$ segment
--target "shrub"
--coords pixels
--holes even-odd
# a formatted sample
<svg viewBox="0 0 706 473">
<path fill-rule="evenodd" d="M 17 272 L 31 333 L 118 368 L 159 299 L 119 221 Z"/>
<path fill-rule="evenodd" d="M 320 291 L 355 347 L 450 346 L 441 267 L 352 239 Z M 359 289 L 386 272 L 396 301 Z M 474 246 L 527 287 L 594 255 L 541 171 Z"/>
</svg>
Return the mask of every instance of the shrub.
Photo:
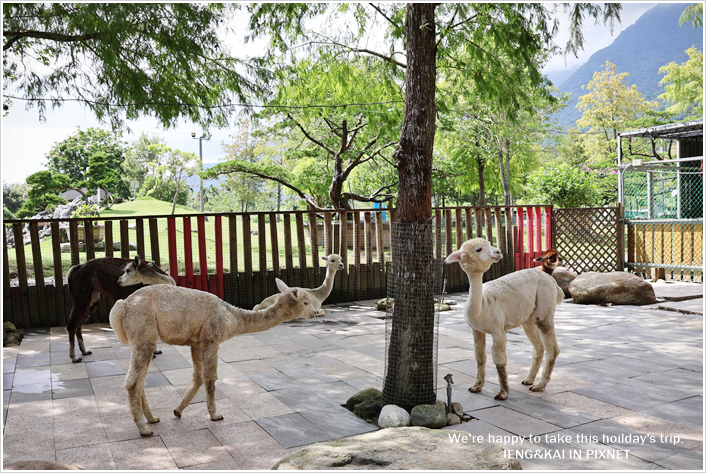
<svg viewBox="0 0 706 473">
<path fill-rule="evenodd" d="M 533 199 L 533 203 L 540 204 L 549 204 L 559 207 L 578 207 L 595 205 L 597 195 L 595 187 L 589 175 L 580 169 L 564 163 L 560 164 L 552 163 L 533 172 L 528 178 L 528 190 Z"/>
</svg>

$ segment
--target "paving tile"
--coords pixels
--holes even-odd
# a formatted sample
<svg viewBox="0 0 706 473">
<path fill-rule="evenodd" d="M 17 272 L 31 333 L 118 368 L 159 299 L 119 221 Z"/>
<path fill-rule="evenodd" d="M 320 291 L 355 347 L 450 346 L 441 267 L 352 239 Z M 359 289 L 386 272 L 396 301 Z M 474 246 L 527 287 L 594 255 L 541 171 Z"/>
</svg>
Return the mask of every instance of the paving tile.
<svg viewBox="0 0 706 473">
<path fill-rule="evenodd" d="M 316 426 L 297 413 L 293 413 L 274 417 L 263 418 L 255 420 L 260 426 L 284 447 L 288 448 L 325 441 L 333 439 L 333 437 Z"/>
<path fill-rule="evenodd" d="M 668 420 L 672 422 L 680 424 L 699 430 L 703 430 L 703 396 L 695 396 L 687 399 L 664 404 L 648 409 L 641 411 L 645 414 Z"/>
<path fill-rule="evenodd" d="M 78 466 L 85 470 L 112 470 L 116 469 L 115 463 L 113 457 L 109 444 L 83 446 L 58 450 L 56 452 L 56 461 L 62 463 Z"/>
<path fill-rule="evenodd" d="M 164 443 L 178 467 L 182 468 L 202 464 L 226 461 L 232 458 L 228 452 L 208 429 L 190 432 L 188 436 L 181 434 L 164 434 L 161 436 Z"/>
<path fill-rule="evenodd" d="M 573 408 L 559 405 L 542 399 L 538 399 L 531 396 L 519 396 L 511 394 L 502 404 L 502 406 L 541 420 L 564 428 L 568 428 L 595 421 L 601 419 Z"/>
<path fill-rule="evenodd" d="M 634 411 L 617 406 L 572 392 L 561 392 L 554 394 L 547 395 L 544 399 L 557 404 L 579 410 L 593 416 L 604 419 L 628 414 Z"/>
<path fill-rule="evenodd" d="M 560 430 L 560 427 L 509 409 L 504 407 L 495 407 L 473 411 L 469 413 L 472 417 L 479 419 L 501 428 L 518 436 L 539 435 Z"/>
<path fill-rule="evenodd" d="M 248 375 L 248 378 L 256 383 L 268 391 L 280 390 L 281 389 L 297 387 L 301 387 L 305 385 L 305 383 L 290 377 L 278 371 L 265 373 Z"/>
<path fill-rule="evenodd" d="M 85 363 L 70 363 L 66 364 L 52 365 L 50 369 L 52 378 L 52 381 L 62 381 L 88 378 L 88 375 Z"/>
<path fill-rule="evenodd" d="M 50 352 L 46 351 L 44 352 L 40 352 L 33 354 L 28 354 L 22 355 L 18 354 L 15 369 L 24 368 L 47 366 L 49 366 L 51 361 Z"/>
<path fill-rule="evenodd" d="M 100 361 L 86 363 L 86 368 L 89 379 L 90 378 L 110 376 L 125 374 L 120 364 L 117 359 L 112 360 Z"/>
<path fill-rule="evenodd" d="M 48 383 L 38 383 L 18 385 L 14 385 L 10 397 L 10 404 L 17 403 L 22 403 L 52 400 L 51 383 L 47 382 Z"/>
<path fill-rule="evenodd" d="M 690 397 L 688 393 L 684 393 L 682 390 L 663 386 L 652 386 L 646 383 L 633 384 L 623 383 L 602 383 L 591 386 L 579 388 L 573 391 L 573 392 L 628 409 L 635 410 L 644 409 L 657 406 L 666 403 Z M 635 396 L 635 392 L 639 392 L 641 396 Z"/>
<path fill-rule="evenodd" d="M 106 429 L 102 424 L 100 416 L 96 414 L 90 414 L 88 415 L 76 416 L 72 418 L 54 422 L 55 448 L 59 450 L 89 445 L 102 444 L 109 442 L 106 433 Z"/>
<path fill-rule="evenodd" d="M 37 354 L 50 351 L 50 341 L 40 341 L 32 342 L 24 339 L 19 348 L 18 353 L 20 355 L 30 355 Z"/>
<path fill-rule="evenodd" d="M 145 389 L 166 386 L 171 386 L 171 385 L 164 375 L 160 372 L 147 372 L 145 379 Z"/>
<path fill-rule="evenodd" d="M 51 381 L 52 375 L 49 365 L 44 367 L 22 368 L 18 368 L 14 373 L 12 384 L 9 386 L 14 386 L 28 384 L 43 384 Z"/>
<path fill-rule="evenodd" d="M 703 446 L 704 437 L 702 428 L 694 429 L 687 426 L 656 417 L 640 412 L 632 412 L 629 414 L 611 419 L 615 423 L 655 437 L 655 438 L 673 436 L 679 437 L 679 441 L 678 445 L 687 449 L 691 449 Z"/>
<path fill-rule="evenodd" d="M 382 391 L 383 385 L 383 381 L 382 377 L 372 376 L 367 376 L 360 378 L 350 378 L 345 380 L 345 383 L 350 385 L 359 391 L 364 389 L 371 388 L 375 388 Z"/>
<path fill-rule="evenodd" d="M 242 396 L 231 400 L 251 418 L 255 420 L 266 417 L 270 417 L 279 416 L 285 414 L 290 414 L 294 412 L 293 410 L 269 393 L 256 393 L 245 396 Z"/>
<path fill-rule="evenodd" d="M 318 369 L 311 367 L 302 367 L 300 368 L 280 368 L 279 371 L 300 383 L 309 385 L 312 384 L 321 384 L 334 382 L 338 382 L 340 380 Z"/>
<path fill-rule="evenodd" d="M 333 438 L 341 438 L 378 430 L 378 427 L 365 421 L 343 407 L 338 406 L 332 409 L 320 409 L 300 411 L 299 414 L 307 420 L 328 434 Z"/>
<path fill-rule="evenodd" d="M 86 342 L 86 348 L 91 351 L 91 355 L 81 355 L 77 347 L 77 355 L 82 357 L 84 362 L 88 363 L 95 362 L 101 362 L 115 360 L 116 356 L 114 351 L 112 347 L 103 347 L 89 346 Z"/>
<path fill-rule="evenodd" d="M 246 361 L 228 363 L 229 365 L 240 372 L 245 375 L 265 373 L 277 371 L 273 367 L 268 364 L 268 360 L 250 360 Z"/>
<path fill-rule="evenodd" d="M 653 443 L 649 443 L 649 439 L 643 444 L 630 441 L 636 436 L 640 436 L 644 437 L 648 434 L 626 427 L 615 422 L 612 418 L 611 420 L 603 420 L 575 427 L 573 430 L 577 432 L 594 438 L 599 442 L 623 450 L 629 450 L 631 456 L 635 456 L 642 459 L 653 462 L 661 459 L 688 451 L 686 448 L 661 442 L 658 436 Z"/>
<path fill-rule="evenodd" d="M 242 469 L 235 460 L 230 454 L 226 460 L 209 463 L 201 464 L 188 467 L 180 468 L 183 470 L 206 470 L 210 471 L 221 470 L 238 470 Z"/>
<path fill-rule="evenodd" d="M 174 470 L 178 468 L 169 451 L 164 444 L 162 438 L 154 437 L 143 438 L 111 443 L 110 447 L 117 470 Z"/>
<path fill-rule="evenodd" d="M 697 452 L 689 451 L 679 454 L 664 458 L 656 462 L 659 465 L 672 470 L 690 470 L 703 471 L 703 454 Z"/>
<path fill-rule="evenodd" d="M 163 355 L 157 355 L 157 357 L 153 358 L 152 363 L 161 371 L 189 368 L 193 371 L 193 368 L 190 362 L 187 361 L 183 356 L 179 354 L 173 355 Z"/>
<path fill-rule="evenodd" d="M 89 378 L 93 390 L 96 395 L 120 392 L 125 392 L 124 384 L 125 378 L 124 373 L 119 375 L 94 378 Z"/>
<path fill-rule="evenodd" d="M 332 409 L 340 406 L 341 403 L 332 400 L 327 396 L 321 394 L 311 386 L 306 388 L 288 388 L 269 392 L 275 397 L 290 408 L 295 412 L 314 409 L 318 410 L 323 409 Z"/>
<path fill-rule="evenodd" d="M 77 379 L 52 382 L 52 399 L 60 399 L 77 397 L 81 396 L 92 395 L 93 393 L 92 387 L 89 379 L 85 378 L 86 379 Z"/>
<path fill-rule="evenodd" d="M 16 356 L 14 356 L 10 358 L 4 358 L 3 361 L 3 365 L 2 370 L 3 374 L 12 373 L 15 371 L 16 361 Z M 3 353 L 6 349 L 7 348 L 3 348 Z"/>
<path fill-rule="evenodd" d="M 50 342 L 50 351 L 52 352 L 57 351 L 64 352 L 68 352 L 69 350 L 69 342 L 67 341 L 54 341 Z"/>
<path fill-rule="evenodd" d="M 261 346 L 259 347 L 228 347 L 219 349 L 219 358 L 228 363 L 240 361 L 255 360 L 259 360 L 282 356 L 283 353 L 268 346 Z"/>
<path fill-rule="evenodd" d="M 209 429 L 235 460 L 240 468 L 247 470 L 269 469 L 282 458 L 288 454 L 287 450 L 256 423 L 251 421 L 242 423 L 226 425 L 214 423 Z"/>
</svg>

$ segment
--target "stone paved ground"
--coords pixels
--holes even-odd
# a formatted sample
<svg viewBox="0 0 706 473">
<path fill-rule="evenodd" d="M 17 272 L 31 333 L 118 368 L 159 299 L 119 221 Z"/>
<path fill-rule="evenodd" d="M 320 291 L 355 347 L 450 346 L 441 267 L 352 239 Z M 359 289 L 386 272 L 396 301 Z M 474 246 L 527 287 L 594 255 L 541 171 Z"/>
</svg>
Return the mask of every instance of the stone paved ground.
<svg viewBox="0 0 706 473">
<path fill-rule="evenodd" d="M 172 415 L 190 380 L 191 364 L 188 348 L 162 345 L 163 354 L 154 359 L 147 378 L 147 400 L 161 422 L 152 426 L 155 436 L 141 439 L 129 413 L 123 382 L 130 354 L 129 348 L 120 345 L 108 324 L 91 324 L 84 329 L 86 343 L 94 352 L 83 363 L 72 364 L 68 356 L 68 340 L 63 328 L 27 331 L 21 346 L 3 349 L 3 463 L 24 460 L 51 460 L 93 469 L 269 469 L 279 459 L 308 444 L 357 434 L 376 429 L 339 406 L 352 394 L 367 387 L 382 388 L 385 352 L 385 315 L 373 309 L 374 301 L 324 306 L 328 315 L 311 321 L 292 321 L 263 333 L 235 337 L 221 346 L 216 400 L 224 421 L 212 422 L 208 417 L 203 389 L 179 420 Z M 494 401 L 497 378 L 489 356 L 487 387 L 479 395 L 467 392 L 476 374 L 471 333 L 462 316 L 463 294 L 446 297 L 460 304 L 440 314 L 438 353 L 439 398 L 446 401 L 445 374 L 453 373 L 453 396 L 475 420 L 449 428 L 470 441 L 498 440 L 520 458 L 524 469 L 549 470 L 576 469 L 703 469 L 703 299 L 662 302 L 650 307 L 620 306 L 607 307 L 561 304 L 556 313 L 556 329 L 561 350 L 551 382 L 543 393 L 533 393 L 520 383 L 531 359 L 531 346 L 519 327 L 508 332 L 507 349 L 511 391 L 507 401 Z M 702 285 L 656 284 L 657 296 L 674 292 L 704 295 Z M 677 312 L 683 302 L 687 313 Z"/>
</svg>

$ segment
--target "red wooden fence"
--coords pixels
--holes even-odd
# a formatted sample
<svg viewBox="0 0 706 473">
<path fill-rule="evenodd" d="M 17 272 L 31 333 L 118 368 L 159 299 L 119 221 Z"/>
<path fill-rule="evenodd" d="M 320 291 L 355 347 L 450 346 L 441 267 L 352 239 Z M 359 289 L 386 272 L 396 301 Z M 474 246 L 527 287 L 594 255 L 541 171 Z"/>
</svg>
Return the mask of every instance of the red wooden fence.
<svg viewBox="0 0 706 473">
<path fill-rule="evenodd" d="M 528 207 L 517 207 L 517 224 L 514 245 L 515 250 L 514 255 L 515 270 L 528 269 L 542 264 L 532 261 L 541 255 L 548 249 L 552 248 L 551 215 L 552 207 Z M 544 222 L 542 225 L 542 211 L 544 211 Z M 544 229 L 544 238 L 542 238 L 542 229 Z M 544 248 L 542 243 L 544 240 Z"/>
</svg>

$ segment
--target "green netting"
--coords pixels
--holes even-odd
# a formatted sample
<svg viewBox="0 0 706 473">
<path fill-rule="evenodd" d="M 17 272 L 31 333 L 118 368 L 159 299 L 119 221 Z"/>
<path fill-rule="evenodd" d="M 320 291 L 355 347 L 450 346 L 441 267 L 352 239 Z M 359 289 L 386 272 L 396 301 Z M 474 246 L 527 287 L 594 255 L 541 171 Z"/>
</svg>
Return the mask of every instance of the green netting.
<svg viewBox="0 0 706 473">
<path fill-rule="evenodd" d="M 703 219 L 703 176 L 701 166 L 703 161 L 691 161 L 689 162 L 663 164 L 635 169 L 627 168 L 624 174 L 623 198 L 626 219 Z"/>
</svg>

